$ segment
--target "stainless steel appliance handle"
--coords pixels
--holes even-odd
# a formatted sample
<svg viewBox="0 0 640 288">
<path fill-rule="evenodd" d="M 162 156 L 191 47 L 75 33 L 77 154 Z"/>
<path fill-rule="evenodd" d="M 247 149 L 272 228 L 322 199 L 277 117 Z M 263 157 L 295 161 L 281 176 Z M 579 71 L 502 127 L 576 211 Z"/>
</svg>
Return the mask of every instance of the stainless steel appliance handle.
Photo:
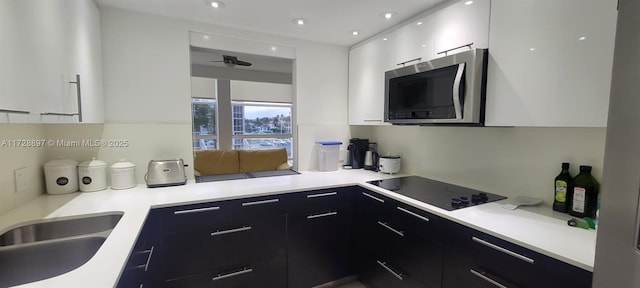
<svg viewBox="0 0 640 288">
<path fill-rule="evenodd" d="M 416 217 L 427 222 L 431 221 L 429 219 L 429 218 L 423 216 L 418 214 L 405 209 L 401 207 L 397 207 L 397 209 L 404 212 L 408 214 Z"/>
<path fill-rule="evenodd" d="M 486 276 L 484 272 L 480 272 L 473 270 L 475 269 L 470 269 L 470 272 L 474 275 L 486 281 L 487 282 L 492 284 L 497 287 L 504 288 L 508 288 L 507 286 L 503 285 L 497 281 L 490 278 L 491 277 Z"/>
<path fill-rule="evenodd" d="M 402 274 L 398 273 L 394 271 L 386 265 L 386 262 L 383 262 L 379 260 L 377 260 L 377 263 L 394 276 L 400 280 L 403 280 L 403 278 Z"/>
<path fill-rule="evenodd" d="M 332 196 L 337 194 L 337 192 L 327 192 L 329 193 L 325 193 L 315 194 L 307 195 L 307 198 L 314 198 L 321 197 Z"/>
<path fill-rule="evenodd" d="M 227 234 L 234 233 L 251 230 L 253 228 L 250 226 L 246 226 L 242 227 L 233 229 L 225 230 L 219 230 L 211 233 L 210 235 L 213 236 L 217 236 Z"/>
<path fill-rule="evenodd" d="M 246 268 L 243 270 L 226 274 L 219 274 L 218 276 L 214 277 L 213 277 L 211 281 L 216 281 L 231 277 L 238 276 L 244 274 L 249 273 L 253 271 L 251 268 Z"/>
<path fill-rule="evenodd" d="M 211 211 L 219 210 L 220 208 L 219 206 L 215 206 L 213 207 L 209 207 L 193 209 L 186 210 L 182 210 L 174 211 L 174 215 L 178 215 L 187 214 L 197 213 Z"/>
<path fill-rule="evenodd" d="M 263 201 L 246 202 L 242 203 L 242 206 L 248 206 L 259 205 L 273 203 L 279 202 L 279 199 L 275 198 L 277 199 L 261 200 Z"/>
<path fill-rule="evenodd" d="M 491 248 L 521 260 L 531 264 L 534 264 L 535 261 L 532 259 L 517 253 L 504 248 L 476 237 L 472 237 L 472 240 L 476 242 L 484 245 Z"/>
<path fill-rule="evenodd" d="M 148 270 L 149 264 L 153 254 L 154 248 L 154 246 L 153 245 L 149 251 L 148 249 L 149 253 L 149 254 L 147 258 L 146 262 L 144 266 L 144 271 L 147 272 Z"/>
<path fill-rule="evenodd" d="M 403 237 L 405 236 L 403 231 L 400 231 L 395 229 L 391 227 L 385 223 L 380 221 L 378 221 L 378 224 L 382 226 L 399 235 Z"/>
<path fill-rule="evenodd" d="M 460 63 L 459 65 L 458 63 L 458 68 L 456 74 L 453 87 L 453 98 L 454 108 L 456 115 L 456 119 L 462 119 L 462 110 L 463 104 L 460 97 L 460 86 L 462 81 L 462 77 L 464 73 L 466 63 Z"/>
<path fill-rule="evenodd" d="M 382 199 L 369 194 L 364 192 L 362 192 L 363 195 L 375 200 L 379 202 L 383 203 L 386 202 Z"/>
<path fill-rule="evenodd" d="M 309 215 L 308 214 L 307 219 L 313 219 L 318 218 L 331 216 L 339 214 L 338 213 L 334 211 L 334 212 L 323 213 L 321 214 Z"/>
</svg>

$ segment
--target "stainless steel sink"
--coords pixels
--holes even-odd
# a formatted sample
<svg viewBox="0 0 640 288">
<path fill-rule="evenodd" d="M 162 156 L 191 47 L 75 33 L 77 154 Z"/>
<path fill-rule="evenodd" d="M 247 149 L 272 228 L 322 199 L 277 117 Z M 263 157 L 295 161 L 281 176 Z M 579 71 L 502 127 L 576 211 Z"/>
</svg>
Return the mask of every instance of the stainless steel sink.
<svg viewBox="0 0 640 288">
<path fill-rule="evenodd" d="M 45 220 L 35 223 L 29 223 L 7 231 L 0 236 L 0 287 L 5 287 L 37 281 L 53 277 L 73 270 L 83 265 L 93 257 L 124 214 L 121 211 L 112 213 L 80 217 L 51 219 Z"/>
<path fill-rule="evenodd" d="M 44 220 L 36 223 L 28 224 L 12 229 L 0 235 L 0 246 L 4 246 L 20 244 L 71 237 L 81 235 L 85 235 L 105 232 L 113 229 L 123 215 L 120 211 L 107 214 L 83 217 L 63 218 L 58 219 Z"/>
</svg>

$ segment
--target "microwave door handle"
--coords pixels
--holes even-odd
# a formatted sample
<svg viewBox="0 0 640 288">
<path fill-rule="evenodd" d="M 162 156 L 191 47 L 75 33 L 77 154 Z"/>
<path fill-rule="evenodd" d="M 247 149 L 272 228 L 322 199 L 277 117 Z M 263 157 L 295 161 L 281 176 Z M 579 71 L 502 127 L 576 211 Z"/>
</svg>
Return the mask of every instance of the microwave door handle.
<svg viewBox="0 0 640 288">
<path fill-rule="evenodd" d="M 456 115 L 456 119 L 462 119 L 462 107 L 460 91 L 460 87 L 466 63 L 459 63 L 454 82 L 452 96 L 453 94 L 453 99 L 454 107 Z"/>
</svg>

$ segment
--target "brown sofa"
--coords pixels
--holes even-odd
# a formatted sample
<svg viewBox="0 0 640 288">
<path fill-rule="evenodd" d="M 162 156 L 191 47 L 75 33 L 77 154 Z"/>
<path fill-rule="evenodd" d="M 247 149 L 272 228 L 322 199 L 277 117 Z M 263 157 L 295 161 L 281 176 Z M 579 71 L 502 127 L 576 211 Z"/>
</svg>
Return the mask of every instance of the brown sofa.
<svg viewBox="0 0 640 288">
<path fill-rule="evenodd" d="M 194 165 L 194 171 L 196 176 L 227 174 L 253 172 L 290 169 L 291 165 L 288 164 L 287 153 L 283 147 L 279 149 L 255 150 L 200 150 L 195 152 Z"/>
</svg>

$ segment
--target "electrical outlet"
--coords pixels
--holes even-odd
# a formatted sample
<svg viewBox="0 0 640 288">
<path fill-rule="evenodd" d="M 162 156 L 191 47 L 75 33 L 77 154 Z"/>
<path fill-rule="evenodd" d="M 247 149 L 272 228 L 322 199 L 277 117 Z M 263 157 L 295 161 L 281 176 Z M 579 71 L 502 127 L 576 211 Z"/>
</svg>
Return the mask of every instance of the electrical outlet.
<svg viewBox="0 0 640 288">
<path fill-rule="evenodd" d="M 16 193 L 20 193 L 28 190 L 29 186 L 29 179 L 27 169 L 26 167 L 22 167 L 14 170 L 14 179 L 15 191 Z"/>
</svg>

